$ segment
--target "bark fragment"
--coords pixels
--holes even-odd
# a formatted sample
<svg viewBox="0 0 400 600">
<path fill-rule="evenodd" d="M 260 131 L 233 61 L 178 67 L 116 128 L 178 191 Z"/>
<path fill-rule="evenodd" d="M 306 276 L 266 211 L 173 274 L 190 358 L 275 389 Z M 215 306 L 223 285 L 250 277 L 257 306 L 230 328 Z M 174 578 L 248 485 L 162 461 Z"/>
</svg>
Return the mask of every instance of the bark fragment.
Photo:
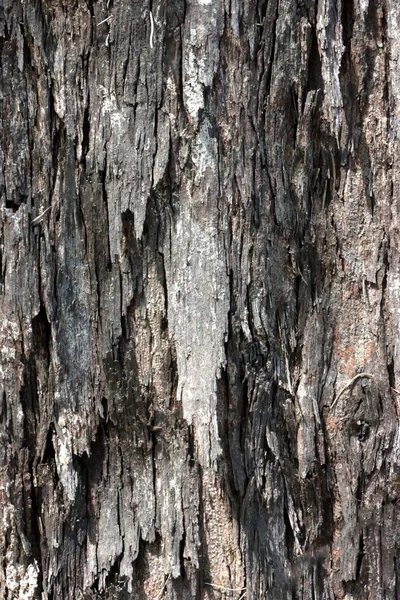
<svg viewBox="0 0 400 600">
<path fill-rule="evenodd" d="M 399 598 L 399 370 L 397 333 L 400 321 L 397 187 L 399 10 L 394 0 L 335 2 L 173 0 L 145 5 L 139 2 L 79 0 L 71 2 L 5 0 L 0 8 L 0 339 L 0 511 L 2 520 L 0 594 L 3 598 L 241 598 L 386 598 Z"/>
</svg>

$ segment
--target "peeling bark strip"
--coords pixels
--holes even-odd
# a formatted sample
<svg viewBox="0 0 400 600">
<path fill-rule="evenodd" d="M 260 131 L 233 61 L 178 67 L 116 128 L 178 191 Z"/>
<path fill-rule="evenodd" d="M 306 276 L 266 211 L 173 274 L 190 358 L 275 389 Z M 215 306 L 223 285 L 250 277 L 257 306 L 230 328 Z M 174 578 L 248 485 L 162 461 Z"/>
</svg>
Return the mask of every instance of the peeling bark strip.
<svg viewBox="0 0 400 600">
<path fill-rule="evenodd" d="M 0 558 L 0 597 L 6 600 L 185 599 L 352 600 L 400 598 L 400 430 L 400 347 L 400 257 L 399 253 L 400 141 L 400 4 L 394 0 L 258 0 L 154 0 L 147 4 L 136 0 L 3 0 L 0 4 L 0 232 Z"/>
</svg>

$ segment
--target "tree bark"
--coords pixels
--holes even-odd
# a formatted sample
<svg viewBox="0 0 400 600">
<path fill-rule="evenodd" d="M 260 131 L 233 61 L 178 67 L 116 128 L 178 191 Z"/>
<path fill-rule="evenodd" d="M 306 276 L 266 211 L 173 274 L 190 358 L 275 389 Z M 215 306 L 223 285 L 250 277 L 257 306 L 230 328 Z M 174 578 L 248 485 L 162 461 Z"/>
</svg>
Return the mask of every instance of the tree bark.
<svg viewBox="0 0 400 600">
<path fill-rule="evenodd" d="M 0 5 L 1 123 L 0 142 L 0 517 L 0 596 L 6 600 L 185 599 L 354 600 L 400 599 L 400 432 L 400 257 L 399 253 L 400 189 L 400 6 L 396 0 L 157 0 L 1 0 Z"/>
</svg>

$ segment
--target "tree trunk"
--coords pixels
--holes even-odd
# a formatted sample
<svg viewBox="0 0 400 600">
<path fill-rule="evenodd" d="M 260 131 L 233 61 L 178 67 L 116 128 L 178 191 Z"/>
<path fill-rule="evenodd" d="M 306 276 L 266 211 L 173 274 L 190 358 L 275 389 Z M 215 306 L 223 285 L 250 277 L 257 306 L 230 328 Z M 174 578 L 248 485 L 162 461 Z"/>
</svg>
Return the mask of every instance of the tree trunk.
<svg viewBox="0 0 400 600">
<path fill-rule="evenodd" d="M 395 0 L 150 0 L 0 0 L 1 87 L 0 425 L 0 596 L 6 600 L 185 599 L 354 600 L 400 599 L 400 434 L 400 256 L 399 252 L 400 190 L 400 4 Z"/>
</svg>

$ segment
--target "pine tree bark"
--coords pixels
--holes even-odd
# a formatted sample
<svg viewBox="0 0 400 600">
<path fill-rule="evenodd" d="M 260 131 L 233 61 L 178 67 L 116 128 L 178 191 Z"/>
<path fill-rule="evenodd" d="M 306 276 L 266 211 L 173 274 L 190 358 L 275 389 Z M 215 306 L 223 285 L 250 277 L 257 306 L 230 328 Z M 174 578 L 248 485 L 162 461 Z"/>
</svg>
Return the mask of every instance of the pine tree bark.
<svg viewBox="0 0 400 600">
<path fill-rule="evenodd" d="M 400 325 L 399 187 L 400 81 L 400 5 L 394 0 L 151 0 L 2 0 L 0 7 L 1 120 L 0 145 L 0 517 L 0 597 L 6 599 L 249 599 L 400 599 L 400 434 L 400 367 L 398 334 Z"/>
</svg>

